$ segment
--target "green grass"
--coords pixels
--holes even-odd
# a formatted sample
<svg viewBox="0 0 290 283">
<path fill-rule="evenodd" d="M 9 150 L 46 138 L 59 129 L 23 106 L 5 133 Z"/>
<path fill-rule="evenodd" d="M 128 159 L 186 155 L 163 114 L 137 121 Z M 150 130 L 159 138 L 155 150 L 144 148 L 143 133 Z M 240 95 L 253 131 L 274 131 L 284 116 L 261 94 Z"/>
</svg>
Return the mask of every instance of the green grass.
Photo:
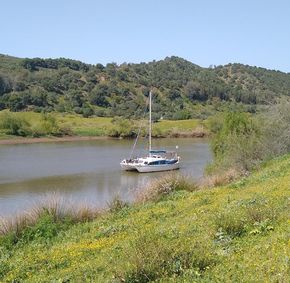
<svg viewBox="0 0 290 283">
<path fill-rule="evenodd" d="M 85 118 L 80 115 L 74 114 L 64 114 L 55 112 L 51 114 L 56 118 L 57 123 L 60 128 L 67 129 L 72 135 L 79 136 L 106 136 L 110 135 L 111 130 L 117 126 L 112 123 L 113 118 L 107 117 L 95 117 Z M 192 119 L 188 120 L 179 120 L 175 121 L 167 120 L 163 120 L 153 125 L 153 135 L 159 137 L 163 137 L 170 136 L 173 132 L 177 137 L 179 133 L 185 134 L 193 131 L 202 127 L 201 121 L 197 119 Z M 30 124 L 32 128 L 37 126 L 41 118 L 41 113 L 29 112 L 16 112 L 15 115 L 20 118 L 26 120 Z M 0 139 L 11 138 L 11 135 L 7 135 L 4 131 L 0 129 Z M 140 121 L 132 121 L 131 126 L 137 131 L 140 125 Z M 142 124 L 144 124 L 144 129 L 147 125 L 147 121 L 143 121 Z"/>
<path fill-rule="evenodd" d="M 85 118 L 79 115 L 67 114 L 63 114 L 56 113 L 57 121 L 58 121 L 60 126 L 67 127 L 71 129 L 73 135 L 86 136 L 103 136 L 107 135 L 108 131 L 113 127 L 112 122 L 112 118 L 102 117 Z"/>
<path fill-rule="evenodd" d="M 180 185 L 177 190 L 168 190 L 161 198 L 129 206 L 118 205 L 118 209 L 114 209 L 90 222 L 75 224 L 65 221 L 60 224 L 46 216 L 34 226 L 27 228 L 16 244 L 10 243 L 9 236 L 2 236 L 0 243 L 0 282 L 147 282 L 151 281 L 160 282 L 287 282 L 289 277 L 289 217 L 290 161 L 290 155 L 269 162 L 258 171 L 233 183 L 211 189 L 186 191 Z"/>
<path fill-rule="evenodd" d="M 159 122 L 154 124 L 154 127 L 161 130 L 162 131 L 169 131 L 175 128 L 182 131 L 190 131 L 200 125 L 200 120 L 196 119 L 191 119 L 187 120 L 162 120 Z"/>
</svg>

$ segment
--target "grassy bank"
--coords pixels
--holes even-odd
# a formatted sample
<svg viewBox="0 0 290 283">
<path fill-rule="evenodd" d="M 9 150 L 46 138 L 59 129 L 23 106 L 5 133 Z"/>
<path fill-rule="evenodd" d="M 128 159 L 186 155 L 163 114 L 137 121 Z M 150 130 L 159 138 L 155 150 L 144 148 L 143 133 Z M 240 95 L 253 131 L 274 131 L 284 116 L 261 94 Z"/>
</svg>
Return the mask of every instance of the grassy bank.
<svg viewBox="0 0 290 283">
<path fill-rule="evenodd" d="M 147 121 L 132 121 L 121 119 L 117 119 L 106 117 L 97 117 L 85 118 L 80 115 L 55 113 L 47 114 L 46 116 L 40 113 L 30 112 L 21 112 L 11 113 L 7 111 L 0 111 L 0 139 L 13 139 L 21 136 L 36 137 L 59 136 L 69 135 L 74 136 L 89 136 L 94 137 L 101 136 L 124 137 L 132 137 L 136 135 L 141 124 L 145 127 L 141 134 L 145 135 L 146 133 Z M 153 137 L 202 137 L 208 134 L 208 132 L 202 121 L 197 119 L 191 119 L 189 120 L 163 120 L 154 124 L 153 129 Z M 48 125 L 47 116 L 51 119 L 50 123 L 55 123 L 52 125 Z M 1 123 L 6 119 L 9 123 Z M 14 122 L 12 126 L 8 124 L 10 123 Z M 5 116 L 9 116 L 9 120 Z"/>
<path fill-rule="evenodd" d="M 110 204 L 110 211 L 100 214 L 90 215 L 85 209 L 62 214 L 60 205 L 55 209 L 47 209 L 35 215 L 42 215 L 34 223 L 30 223 L 24 230 L 19 226 L 8 226 L 0 238 L 0 282 L 147 282 L 151 281 L 160 282 L 287 282 L 289 275 L 289 222 L 290 154 L 271 161 L 248 177 L 244 177 L 226 185 L 206 189 L 210 181 L 194 185 L 183 179 L 168 179 L 163 182 L 158 182 L 151 186 L 145 194 L 139 195 L 137 204 L 128 206 L 117 200 Z M 217 179 L 212 184 L 224 182 L 223 178 Z"/>
</svg>

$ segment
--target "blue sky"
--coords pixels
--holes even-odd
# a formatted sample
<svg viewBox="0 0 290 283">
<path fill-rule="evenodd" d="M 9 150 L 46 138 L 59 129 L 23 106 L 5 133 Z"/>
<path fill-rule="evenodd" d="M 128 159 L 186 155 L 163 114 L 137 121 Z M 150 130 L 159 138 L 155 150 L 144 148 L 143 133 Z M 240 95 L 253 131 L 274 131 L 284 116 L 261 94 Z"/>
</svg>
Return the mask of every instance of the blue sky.
<svg viewBox="0 0 290 283">
<path fill-rule="evenodd" d="M 0 23 L 1 28 L 0 39 L 0 53 L 21 57 L 39 57 L 52 58 L 63 57 L 75 59 L 94 64 L 114 62 L 119 64 L 125 62 L 145 62 L 162 59 L 173 55 L 182 57 L 201 66 L 205 67 L 236 62 L 290 72 L 290 1 L 284 0 L 190 0 L 118 0 L 17 0 L 2 0 L 1 4 Z"/>
</svg>

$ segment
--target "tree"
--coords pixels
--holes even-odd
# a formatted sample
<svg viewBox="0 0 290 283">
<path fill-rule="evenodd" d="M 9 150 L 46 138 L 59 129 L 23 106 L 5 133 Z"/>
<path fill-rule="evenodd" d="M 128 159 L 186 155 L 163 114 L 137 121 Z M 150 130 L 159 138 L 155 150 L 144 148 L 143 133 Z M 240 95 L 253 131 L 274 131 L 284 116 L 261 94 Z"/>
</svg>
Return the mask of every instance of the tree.
<svg viewBox="0 0 290 283">
<path fill-rule="evenodd" d="M 6 76 L 5 76 L 2 74 L 0 74 L 0 96 L 4 94 L 5 93 L 11 92 L 12 90 L 12 83 L 10 79 Z"/>
<path fill-rule="evenodd" d="M 92 91 L 89 96 L 90 98 L 90 103 L 94 105 L 102 106 L 103 107 L 107 107 L 110 105 L 107 99 L 108 95 L 109 97 L 108 86 L 104 84 L 99 84 L 95 86 L 95 87 Z"/>
<path fill-rule="evenodd" d="M 195 100 L 199 101 L 203 101 L 207 100 L 207 94 L 204 90 L 203 86 L 197 81 L 191 81 L 187 83 L 184 89 L 185 93 L 185 94 L 189 99 L 193 101 Z"/>
</svg>

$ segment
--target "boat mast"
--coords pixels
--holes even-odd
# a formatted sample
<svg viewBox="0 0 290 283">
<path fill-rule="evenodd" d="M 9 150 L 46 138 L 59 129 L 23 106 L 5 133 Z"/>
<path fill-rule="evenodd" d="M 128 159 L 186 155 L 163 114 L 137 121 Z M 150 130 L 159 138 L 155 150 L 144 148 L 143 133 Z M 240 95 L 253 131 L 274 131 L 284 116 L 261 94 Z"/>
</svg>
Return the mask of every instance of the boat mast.
<svg viewBox="0 0 290 283">
<path fill-rule="evenodd" d="M 151 119 L 152 121 L 151 114 L 151 109 L 152 93 L 150 89 L 149 96 L 149 156 L 151 156 L 151 136 L 152 128 L 152 124 Z"/>
</svg>

